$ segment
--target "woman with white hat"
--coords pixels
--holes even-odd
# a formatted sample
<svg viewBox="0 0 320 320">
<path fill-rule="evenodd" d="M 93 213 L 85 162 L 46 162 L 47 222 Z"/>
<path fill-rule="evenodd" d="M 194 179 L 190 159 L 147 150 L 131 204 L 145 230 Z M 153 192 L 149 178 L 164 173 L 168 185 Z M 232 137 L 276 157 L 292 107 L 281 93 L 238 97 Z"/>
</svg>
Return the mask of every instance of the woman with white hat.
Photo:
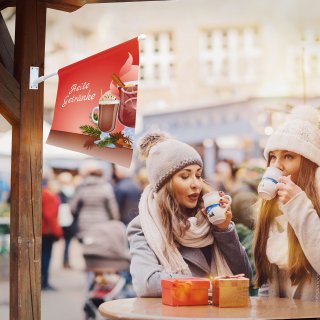
<svg viewBox="0 0 320 320">
<path fill-rule="evenodd" d="M 265 147 L 264 154 L 268 162 L 268 166 L 275 167 L 281 170 L 283 174 L 276 185 L 277 195 L 274 199 L 262 201 L 256 225 L 254 250 L 256 270 L 256 286 L 267 288 L 266 292 L 271 296 L 308 300 L 320 300 L 320 252 L 319 248 L 320 238 L 320 143 L 319 114 L 313 107 L 302 106 L 294 109 L 290 117 L 282 126 L 271 135 Z"/>
</svg>

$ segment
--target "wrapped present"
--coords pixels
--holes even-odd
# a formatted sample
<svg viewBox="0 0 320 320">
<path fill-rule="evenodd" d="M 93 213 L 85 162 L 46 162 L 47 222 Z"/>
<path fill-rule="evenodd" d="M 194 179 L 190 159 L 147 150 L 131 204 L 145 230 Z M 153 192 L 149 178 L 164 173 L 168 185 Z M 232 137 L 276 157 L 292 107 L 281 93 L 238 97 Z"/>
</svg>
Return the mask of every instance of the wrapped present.
<svg viewBox="0 0 320 320">
<path fill-rule="evenodd" d="M 164 279 L 161 281 L 162 291 L 162 303 L 166 305 L 177 306 L 202 305 L 208 305 L 208 290 L 210 286 L 210 280 L 206 278 L 174 278 L 172 279 Z"/>
<path fill-rule="evenodd" d="M 214 277 L 212 281 L 212 301 L 213 305 L 220 307 L 248 307 L 249 285 L 249 279 L 245 278 L 243 274 L 232 276 L 226 276 Z"/>
</svg>

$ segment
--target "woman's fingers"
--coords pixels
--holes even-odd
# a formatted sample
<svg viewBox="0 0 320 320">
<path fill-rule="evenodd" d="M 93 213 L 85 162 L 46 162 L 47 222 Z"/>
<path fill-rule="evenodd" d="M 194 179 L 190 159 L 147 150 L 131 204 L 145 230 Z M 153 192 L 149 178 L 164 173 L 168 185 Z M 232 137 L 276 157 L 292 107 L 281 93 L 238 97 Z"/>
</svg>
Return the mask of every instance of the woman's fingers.
<svg viewBox="0 0 320 320">
<path fill-rule="evenodd" d="M 276 189 L 279 190 L 283 190 L 287 187 L 286 186 L 284 183 L 280 182 L 276 184 Z"/>
<path fill-rule="evenodd" d="M 226 211 L 225 216 L 226 214 L 226 219 L 229 219 L 229 223 L 231 221 L 232 217 L 232 213 L 230 209 Z"/>
<path fill-rule="evenodd" d="M 225 198 L 221 198 L 219 201 L 220 206 L 223 208 L 227 207 L 230 203 L 229 200 L 230 199 Z"/>
<path fill-rule="evenodd" d="M 215 229 L 216 228 L 220 231 L 222 231 L 227 230 L 231 221 L 232 217 L 232 213 L 230 209 L 228 209 L 225 214 L 226 220 L 221 223 L 217 225 L 215 225 Z"/>
<path fill-rule="evenodd" d="M 281 203 L 285 204 L 303 190 L 296 184 L 291 180 L 291 175 L 288 176 L 284 176 L 280 177 L 279 181 L 280 181 L 276 186 L 278 198 Z"/>
<path fill-rule="evenodd" d="M 279 182 L 284 183 L 282 184 L 287 184 L 291 182 L 292 182 L 291 177 L 291 175 L 287 176 L 282 176 L 279 178 Z"/>
</svg>

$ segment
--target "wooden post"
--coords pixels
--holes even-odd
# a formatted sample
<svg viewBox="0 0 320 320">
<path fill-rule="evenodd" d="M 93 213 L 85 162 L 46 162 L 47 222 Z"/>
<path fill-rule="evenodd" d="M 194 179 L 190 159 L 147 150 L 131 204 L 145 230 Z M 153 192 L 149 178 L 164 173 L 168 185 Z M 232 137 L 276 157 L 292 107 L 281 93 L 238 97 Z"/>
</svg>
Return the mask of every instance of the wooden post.
<svg viewBox="0 0 320 320">
<path fill-rule="evenodd" d="M 10 253 L 10 320 L 39 320 L 41 316 L 40 300 L 41 286 L 41 237 L 42 233 L 41 222 L 41 191 L 42 169 L 42 137 L 43 115 L 43 83 L 39 85 L 39 90 L 29 90 L 29 74 L 30 66 L 40 66 L 40 76 L 44 72 L 45 31 L 46 23 L 46 4 L 37 0 L 16 0 L 16 7 L 15 53 L 14 66 L 14 76 L 20 84 L 20 124 L 13 124 L 12 163 L 12 176 L 11 181 L 12 185 L 10 231 L 11 235 Z"/>
</svg>

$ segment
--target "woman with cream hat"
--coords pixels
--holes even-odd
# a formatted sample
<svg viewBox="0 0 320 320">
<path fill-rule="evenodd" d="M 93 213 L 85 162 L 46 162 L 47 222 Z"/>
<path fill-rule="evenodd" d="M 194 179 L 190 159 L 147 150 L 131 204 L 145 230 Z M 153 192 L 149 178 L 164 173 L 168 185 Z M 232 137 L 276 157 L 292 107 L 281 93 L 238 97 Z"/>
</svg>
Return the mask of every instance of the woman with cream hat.
<svg viewBox="0 0 320 320">
<path fill-rule="evenodd" d="M 319 247 L 320 237 L 320 145 L 319 114 L 316 109 L 308 106 L 302 106 L 294 109 L 288 120 L 269 137 L 264 151 L 264 155 L 268 162 L 268 166 L 275 167 L 281 170 L 283 174 L 276 186 L 277 195 L 274 199 L 262 201 L 256 225 L 254 250 L 256 271 L 256 286 L 266 288 L 269 296 L 308 300 L 320 300 L 320 252 Z"/>
</svg>

